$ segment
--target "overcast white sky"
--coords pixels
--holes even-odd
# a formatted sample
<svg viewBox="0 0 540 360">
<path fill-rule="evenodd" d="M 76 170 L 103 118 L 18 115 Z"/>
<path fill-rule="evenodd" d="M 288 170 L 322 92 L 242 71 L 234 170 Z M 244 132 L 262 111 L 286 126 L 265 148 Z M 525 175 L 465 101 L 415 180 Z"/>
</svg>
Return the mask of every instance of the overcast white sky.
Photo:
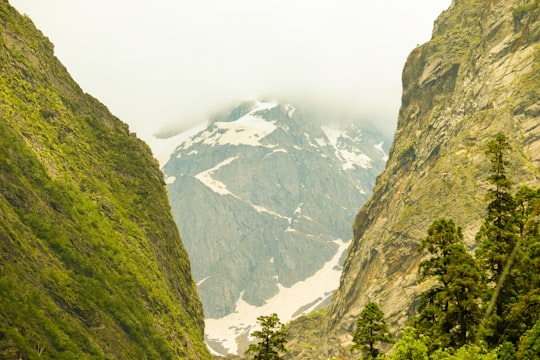
<svg viewBox="0 0 540 360">
<path fill-rule="evenodd" d="M 186 128 L 203 121 L 222 106 L 236 103 L 247 98 L 270 96 L 307 98 L 329 106 L 336 106 L 379 124 L 390 133 L 395 128 L 401 95 L 401 72 L 407 56 L 415 46 L 429 40 L 435 18 L 450 5 L 451 0 L 226 0 L 9 0 L 20 12 L 28 15 L 42 32 L 54 43 L 56 54 L 82 88 L 102 102 L 144 139 L 165 128 L 172 126 Z"/>
</svg>

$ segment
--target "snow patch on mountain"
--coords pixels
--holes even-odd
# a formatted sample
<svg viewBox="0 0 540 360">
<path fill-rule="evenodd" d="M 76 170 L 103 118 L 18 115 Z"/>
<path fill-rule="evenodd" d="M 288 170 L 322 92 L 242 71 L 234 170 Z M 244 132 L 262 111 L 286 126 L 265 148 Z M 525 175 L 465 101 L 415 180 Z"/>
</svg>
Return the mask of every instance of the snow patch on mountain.
<svg viewBox="0 0 540 360">
<path fill-rule="evenodd" d="M 289 223 L 289 225 L 292 221 L 292 219 L 288 217 L 281 215 L 266 208 L 261 206 L 250 204 L 257 212 L 262 213 L 267 213 L 277 218 L 281 218 L 287 220 Z"/>
<path fill-rule="evenodd" d="M 383 146 L 384 142 L 377 143 L 379 144 L 374 145 L 375 148 L 380 151 L 383 155 L 383 161 L 385 161 L 385 163 L 388 159 L 388 154 L 384 151 Z"/>
<path fill-rule="evenodd" d="M 328 144 L 326 140 L 327 139 L 321 138 L 316 138 L 315 140 L 319 146 L 326 146 Z"/>
<path fill-rule="evenodd" d="M 323 126 L 321 127 L 334 149 L 335 149 L 335 155 L 343 161 L 342 170 L 352 170 L 357 166 L 368 170 L 371 167 L 372 159 L 352 144 L 361 141 L 361 132 L 356 139 L 353 139 L 342 130 L 331 127 Z"/>
<path fill-rule="evenodd" d="M 212 276 L 208 276 L 204 278 L 195 284 L 197 285 L 195 286 L 199 286 L 201 285 Z"/>
<path fill-rule="evenodd" d="M 218 130 L 214 130 L 211 136 L 205 139 L 204 144 L 215 146 L 215 144 L 222 145 L 238 145 L 259 146 L 263 146 L 259 141 L 271 133 L 277 128 L 274 122 L 268 121 L 260 117 L 249 114 L 233 122 L 218 122 L 214 124 Z"/>
<path fill-rule="evenodd" d="M 146 140 L 152 150 L 154 156 L 158 161 L 162 168 L 170 158 L 174 151 L 178 146 L 180 144 L 184 143 L 186 140 L 203 131 L 207 128 L 208 123 L 209 122 L 205 121 L 191 128 L 176 135 L 166 138 L 161 138 L 154 136 Z"/>
<path fill-rule="evenodd" d="M 342 255 L 350 244 L 339 239 L 334 242 L 338 245 L 338 249 L 332 259 L 327 262 L 314 274 L 303 281 L 295 283 L 292 287 L 288 288 L 278 283 L 279 293 L 273 297 L 267 300 L 263 306 L 259 307 L 254 306 L 243 300 L 243 291 L 236 303 L 236 308 L 234 312 L 220 319 L 205 319 L 206 336 L 212 343 L 218 343 L 232 354 L 238 353 L 238 345 L 236 339 L 240 337 L 247 338 L 251 332 L 257 328 L 256 318 L 262 314 L 278 313 L 281 322 L 285 323 L 297 317 L 308 313 L 317 308 L 338 286 L 341 272 L 339 261 Z M 303 308 L 309 303 L 309 308 Z"/>
<path fill-rule="evenodd" d="M 340 130 L 335 128 L 326 126 L 322 126 L 321 128 L 324 132 L 333 147 L 336 148 L 338 147 L 338 140 L 344 135 L 343 131 Z"/>
<path fill-rule="evenodd" d="M 296 108 L 293 106 L 289 104 L 288 104 L 284 106 L 284 107 L 287 112 L 288 117 L 291 118 L 292 118 L 295 112 L 296 112 Z"/>
<path fill-rule="evenodd" d="M 265 159 L 269 157 L 274 154 L 279 153 L 283 153 L 287 154 L 288 152 L 287 150 L 280 148 L 279 149 L 275 149 L 271 152 L 264 156 L 263 159 Z"/>
<path fill-rule="evenodd" d="M 362 153 L 358 153 L 350 151 L 343 149 L 338 152 L 338 157 L 342 158 L 344 161 L 342 168 L 344 170 L 354 169 L 355 165 L 359 166 L 367 170 L 371 165 L 371 159 L 366 155 Z"/>
<path fill-rule="evenodd" d="M 220 163 L 214 167 L 210 169 L 193 176 L 198 180 L 208 187 L 213 191 L 221 195 L 231 195 L 237 198 L 237 196 L 233 194 L 228 190 L 226 185 L 222 182 L 212 178 L 213 173 L 219 169 L 230 164 L 235 160 L 238 159 L 238 156 L 232 157 L 225 160 Z"/>
<path fill-rule="evenodd" d="M 232 145 L 263 146 L 272 148 L 272 146 L 261 144 L 261 140 L 274 131 L 277 127 L 274 121 L 268 121 L 262 117 L 263 113 L 279 105 L 275 103 L 265 103 L 257 101 L 248 113 L 233 121 L 219 121 L 214 123 L 204 131 L 189 137 L 182 143 L 181 148 L 186 149 L 196 144 L 202 144 L 209 145 L 213 147 L 217 145 Z"/>
<path fill-rule="evenodd" d="M 176 178 L 175 176 L 168 176 L 164 174 L 164 179 L 166 184 L 173 184 L 175 182 Z"/>
</svg>

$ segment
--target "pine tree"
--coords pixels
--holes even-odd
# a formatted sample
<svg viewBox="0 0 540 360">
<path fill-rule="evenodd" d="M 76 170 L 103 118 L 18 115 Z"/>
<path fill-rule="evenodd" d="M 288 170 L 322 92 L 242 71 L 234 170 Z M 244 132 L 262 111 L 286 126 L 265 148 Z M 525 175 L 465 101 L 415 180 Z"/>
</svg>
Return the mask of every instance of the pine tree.
<svg viewBox="0 0 540 360">
<path fill-rule="evenodd" d="M 279 355 L 287 351 L 285 347 L 287 334 L 282 323 L 281 323 L 277 314 L 274 313 L 269 316 L 260 316 L 256 319 L 261 327 L 261 330 L 255 331 L 250 335 L 260 340 L 256 343 L 251 344 L 245 354 L 252 355 L 254 360 L 263 360 L 281 359 L 283 358 Z"/>
<path fill-rule="evenodd" d="M 419 264 L 419 281 L 435 280 L 435 284 L 420 295 L 419 315 L 412 321 L 413 326 L 421 333 L 430 338 L 429 346 L 431 351 L 440 348 L 452 347 L 457 348 L 472 341 L 476 326 L 480 323 L 481 317 L 479 303 L 483 290 L 483 275 L 473 257 L 466 250 L 462 242 L 463 237 L 461 228 L 456 226 L 452 220 L 441 219 L 434 222 L 428 230 L 428 236 L 422 241 L 419 251 L 426 251 L 430 256 Z"/>
<path fill-rule="evenodd" d="M 516 234 L 515 219 L 514 215 L 515 205 L 511 190 L 512 182 L 506 177 L 506 168 L 508 162 L 505 158 L 505 153 L 511 149 L 504 134 L 500 134 L 488 142 L 486 153 L 490 158 L 491 162 L 491 174 L 488 179 L 492 186 L 488 191 L 486 198 L 489 202 L 487 208 L 487 213 L 480 230 L 477 235 L 477 240 L 480 245 L 476 255 L 481 259 L 485 267 L 488 271 L 488 280 L 496 284 L 501 277 L 503 270 L 514 247 L 516 242 Z"/>
<path fill-rule="evenodd" d="M 378 343 L 393 343 L 393 338 L 388 325 L 384 319 L 384 314 L 378 305 L 373 302 L 369 302 L 361 313 L 356 323 L 356 328 L 353 335 L 353 340 L 354 344 L 351 348 L 351 350 L 359 350 L 365 353 L 367 353 L 370 358 L 376 358 L 380 351 L 374 346 Z"/>
<path fill-rule="evenodd" d="M 506 176 L 506 168 L 509 164 L 505 157 L 510 148 L 505 134 L 499 134 L 488 142 L 486 153 L 491 162 L 491 173 L 487 180 L 492 184 L 487 194 L 488 203 L 487 212 L 482 225 L 476 237 L 479 245 L 476 254 L 488 276 L 489 288 L 485 295 L 486 310 L 485 335 L 486 341 L 493 346 L 508 341 L 516 344 L 520 336 L 528 327 L 519 321 L 519 315 L 515 311 L 524 300 L 523 295 L 529 291 L 534 283 L 530 269 L 533 264 L 533 260 L 530 256 L 534 248 L 535 238 L 534 211 L 537 201 L 535 191 L 523 186 L 514 196 L 511 191 L 512 183 Z"/>
<path fill-rule="evenodd" d="M 532 328 L 535 323 L 540 317 L 540 189 L 534 190 L 525 186 L 520 188 L 514 197 L 516 206 L 515 218 L 520 246 L 517 252 L 515 263 L 510 273 L 511 283 L 515 297 L 511 299 L 505 318 L 506 327 L 501 340 L 517 344 L 520 338 L 527 330 Z"/>
</svg>

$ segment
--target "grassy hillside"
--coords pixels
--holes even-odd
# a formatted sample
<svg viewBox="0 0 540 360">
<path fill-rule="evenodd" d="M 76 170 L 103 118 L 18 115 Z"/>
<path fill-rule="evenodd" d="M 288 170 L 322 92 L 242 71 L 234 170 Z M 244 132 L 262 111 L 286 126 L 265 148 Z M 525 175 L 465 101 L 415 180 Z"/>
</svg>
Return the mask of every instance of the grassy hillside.
<svg viewBox="0 0 540 360">
<path fill-rule="evenodd" d="M 58 359 L 109 358 L 137 359 L 152 358 L 210 358 L 203 342 L 203 322 L 202 309 L 191 276 L 189 261 L 172 218 L 160 170 L 148 147 L 94 98 L 82 92 L 53 54 L 53 45 L 36 29 L 29 19 L 19 14 L 3 0 L 0 6 L 0 359 L 45 357 Z"/>
</svg>

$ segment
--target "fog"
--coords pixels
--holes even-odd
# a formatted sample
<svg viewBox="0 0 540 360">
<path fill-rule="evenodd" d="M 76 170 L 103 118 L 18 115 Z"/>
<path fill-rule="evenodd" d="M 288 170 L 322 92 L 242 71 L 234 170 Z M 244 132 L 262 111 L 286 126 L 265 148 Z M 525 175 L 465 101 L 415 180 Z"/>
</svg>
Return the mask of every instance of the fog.
<svg viewBox="0 0 540 360">
<path fill-rule="evenodd" d="M 148 139 L 153 134 L 172 129 L 183 130 L 203 121 L 213 113 L 242 100 L 262 97 L 296 99 L 301 102 L 320 104 L 327 108 L 335 108 L 356 118 L 371 121 L 390 136 L 395 128 L 401 95 L 401 72 L 407 56 L 413 48 L 430 39 L 434 19 L 450 4 L 450 0 L 386 0 L 372 1 L 346 0 L 191 0 L 91 0 L 50 0 L 44 1 L 10 0 L 11 4 L 32 19 L 36 25 L 55 44 L 55 53 L 84 91 L 96 97 L 143 139 Z"/>
</svg>

